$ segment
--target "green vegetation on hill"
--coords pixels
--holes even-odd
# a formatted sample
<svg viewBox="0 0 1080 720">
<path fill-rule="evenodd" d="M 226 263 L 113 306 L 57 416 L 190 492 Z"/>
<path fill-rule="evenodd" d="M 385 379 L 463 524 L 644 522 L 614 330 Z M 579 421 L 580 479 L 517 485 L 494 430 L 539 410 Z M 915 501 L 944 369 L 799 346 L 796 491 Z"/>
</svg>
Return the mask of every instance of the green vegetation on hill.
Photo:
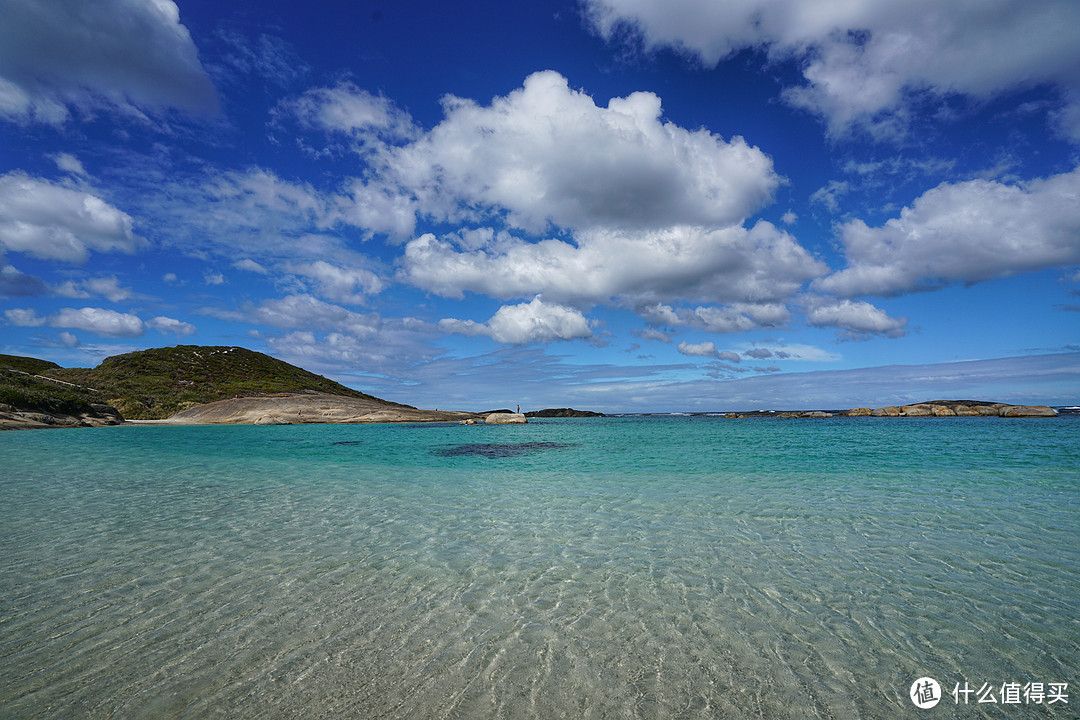
<svg viewBox="0 0 1080 720">
<path fill-rule="evenodd" d="M 161 419 L 192 406 L 229 398 L 312 391 L 366 399 L 397 405 L 351 389 L 333 381 L 258 352 L 236 347 L 175 346 L 134 352 L 107 358 L 95 369 L 62 368 L 46 361 L 35 361 L 47 365 L 36 374 L 80 385 L 94 402 L 103 402 L 116 407 L 126 419 Z"/>
<path fill-rule="evenodd" d="M 0 369 L 10 369 L 32 374 L 40 374 L 48 370 L 58 369 L 62 367 L 55 363 L 48 361 L 30 357 L 16 356 L 0 354 Z"/>
<path fill-rule="evenodd" d="M 93 413 L 92 404 L 104 402 L 100 395 L 84 388 L 70 386 L 37 378 L 22 371 L 15 371 L 2 367 L 9 356 L 0 356 L 0 405 L 8 405 L 18 410 L 23 411 L 62 415 L 80 415 Z"/>
</svg>

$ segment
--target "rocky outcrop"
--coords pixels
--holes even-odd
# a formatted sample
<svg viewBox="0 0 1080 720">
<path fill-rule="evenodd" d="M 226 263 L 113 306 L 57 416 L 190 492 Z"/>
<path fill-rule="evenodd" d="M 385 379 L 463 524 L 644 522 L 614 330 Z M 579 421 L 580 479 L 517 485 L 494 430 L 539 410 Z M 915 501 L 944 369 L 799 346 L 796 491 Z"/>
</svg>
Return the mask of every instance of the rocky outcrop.
<svg viewBox="0 0 1080 720">
<path fill-rule="evenodd" d="M 898 410 L 897 414 L 883 413 L 890 416 L 909 417 L 1006 417 L 1010 418 L 1031 417 L 1056 417 L 1058 412 L 1047 406 L 1031 406 L 975 401 L 931 401 L 895 408 L 882 408 L 882 410 Z"/>
<path fill-rule="evenodd" d="M 114 407 L 100 403 L 92 403 L 89 410 L 75 414 L 28 411 L 21 411 L 12 406 L 0 404 L 0 429 L 21 429 L 112 426 L 122 424 L 125 420 Z"/>
<path fill-rule="evenodd" d="M 390 405 L 376 400 L 313 392 L 309 393 L 289 393 L 257 397 L 227 399 L 196 406 L 172 415 L 166 422 L 177 424 L 242 424 L 275 425 L 313 423 L 374 423 L 397 422 L 455 422 L 475 417 L 473 413 L 417 409 L 405 406 Z"/>
<path fill-rule="evenodd" d="M 484 422 L 489 425 L 500 424 L 523 424 L 527 423 L 527 419 L 525 415 L 520 413 L 491 413 L 485 417 Z"/>
<path fill-rule="evenodd" d="M 901 406 L 886 406 L 874 409 L 862 407 L 841 411 L 835 414 L 841 417 L 905 417 L 909 418 L 950 417 L 997 417 L 1012 418 L 1057 417 L 1057 411 L 1048 406 L 1013 405 L 980 401 L 945 401 L 924 402 Z M 806 418 L 833 418 L 833 413 L 822 411 L 756 411 L 743 413 L 726 413 L 725 418 L 769 417 L 781 419 Z"/>
<path fill-rule="evenodd" d="M 605 417 L 604 413 L 582 410 L 576 410 L 572 408 L 548 408 L 543 410 L 531 411 L 524 414 L 528 417 L 547 418 L 575 418 L 598 417 Z"/>
<path fill-rule="evenodd" d="M 815 410 L 813 411 L 756 411 L 741 413 L 727 413 L 722 417 L 730 419 L 736 419 L 760 417 L 764 417 L 778 419 L 802 419 L 807 418 L 820 419 L 833 418 L 834 414 L 828 412 Z"/>
<path fill-rule="evenodd" d="M 1047 406 L 1009 406 L 1001 410 L 1000 416 L 1008 418 L 1019 417 L 1053 417 L 1058 415 L 1057 411 Z"/>
</svg>

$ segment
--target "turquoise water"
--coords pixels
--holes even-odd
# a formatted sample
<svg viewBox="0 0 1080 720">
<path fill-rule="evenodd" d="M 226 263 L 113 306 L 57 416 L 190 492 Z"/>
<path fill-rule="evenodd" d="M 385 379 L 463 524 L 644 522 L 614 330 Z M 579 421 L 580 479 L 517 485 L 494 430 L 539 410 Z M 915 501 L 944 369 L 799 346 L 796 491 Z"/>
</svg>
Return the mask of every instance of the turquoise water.
<svg viewBox="0 0 1080 720">
<path fill-rule="evenodd" d="M 1080 420 L 923 419 L 741 420 L 696 417 L 534 421 L 524 426 L 316 425 L 303 426 L 148 426 L 0 433 L 0 718 L 731 718 L 1076 717 L 1080 679 Z M 949 694 L 965 682 L 976 691 L 985 683 L 1069 683 L 1070 704 L 962 704 Z M 936 677 L 946 694 L 937 709 L 919 711 L 907 696 L 913 681 Z"/>
</svg>

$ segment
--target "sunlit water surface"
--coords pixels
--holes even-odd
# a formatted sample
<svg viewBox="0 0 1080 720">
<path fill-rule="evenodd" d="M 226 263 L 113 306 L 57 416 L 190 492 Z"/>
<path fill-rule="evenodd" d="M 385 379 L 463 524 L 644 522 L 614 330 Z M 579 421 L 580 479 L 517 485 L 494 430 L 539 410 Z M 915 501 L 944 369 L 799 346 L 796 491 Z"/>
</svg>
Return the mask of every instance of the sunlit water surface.
<svg viewBox="0 0 1080 720">
<path fill-rule="evenodd" d="M 129 427 L 0 433 L 0 716 L 7 718 L 885 718 L 918 716 L 908 692 L 916 677 L 935 677 L 944 690 L 938 717 L 1075 717 L 1080 691 L 1080 420 L 923 419 L 741 420 L 696 417 L 534 421 L 525 426 L 338 425 L 266 427 Z M 972 687 L 1017 682 L 1070 683 L 1070 705 L 957 704 L 950 692 L 965 681 Z"/>
</svg>

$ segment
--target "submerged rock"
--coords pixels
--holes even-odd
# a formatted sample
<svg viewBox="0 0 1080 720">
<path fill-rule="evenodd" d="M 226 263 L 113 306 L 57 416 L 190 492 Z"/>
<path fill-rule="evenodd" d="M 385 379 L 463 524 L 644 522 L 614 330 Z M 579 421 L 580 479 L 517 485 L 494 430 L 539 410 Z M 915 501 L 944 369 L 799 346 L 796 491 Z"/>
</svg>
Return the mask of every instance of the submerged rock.
<svg viewBox="0 0 1080 720">
<path fill-rule="evenodd" d="M 449 446 L 433 450 L 433 454 L 444 457 L 467 456 L 478 456 L 488 458 L 500 458 L 515 457 L 532 454 L 548 450 L 568 448 L 572 446 L 567 444 L 554 442 L 525 442 L 523 443 L 478 443 Z"/>
</svg>

